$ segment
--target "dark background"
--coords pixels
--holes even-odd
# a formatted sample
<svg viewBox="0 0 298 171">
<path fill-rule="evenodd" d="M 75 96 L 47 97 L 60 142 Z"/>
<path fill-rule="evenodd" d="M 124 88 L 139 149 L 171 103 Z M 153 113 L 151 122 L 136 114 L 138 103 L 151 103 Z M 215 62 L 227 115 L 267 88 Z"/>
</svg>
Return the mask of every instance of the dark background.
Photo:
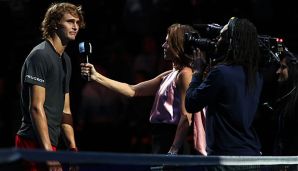
<svg viewBox="0 0 298 171">
<path fill-rule="evenodd" d="M 79 33 L 77 40 L 69 44 L 67 51 L 72 58 L 73 72 L 71 83 L 71 106 L 75 121 L 76 138 L 80 150 L 93 151 L 138 152 L 150 152 L 150 130 L 148 124 L 150 110 L 154 97 L 128 99 L 93 83 L 88 83 L 80 77 L 79 63 L 83 60 L 78 51 L 78 43 L 82 41 L 90 41 L 94 49 L 90 59 L 100 72 L 114 79 L 132 84 L 148 79 L 167 69 L 168 64 L 163 61 L 163 51 L 161 46 L 165 38 L 167 27 L 176 22 L 184 24 L 199 24 L 216 23 L 223 25 L 227 23 L 230 17 L 235 16 L 251 20 L 257 27 L 259 34 L 283 38 L 286 46 L 294 53 L 298 52 L 297 42 L 298 36 L 296 32 L 298 19 L 297 10 L 293 0 L 273 1 L 265 0 L 145 0 L 80 0 L 75 1 L 67 1 L 83 5 L 87 27 Z M 0 93 L 0 148 L 14 147 L 14 136 L 20 125 L 21 116 L 19 110 L 19 86 L 21 66 L 31 49 L 42 40 L 39 27 L 46 9 L 53 1 L 47 0 L 0 0 L 0 8 L 1 24 L 0 28 L 1 40 Z"/>
</svg>

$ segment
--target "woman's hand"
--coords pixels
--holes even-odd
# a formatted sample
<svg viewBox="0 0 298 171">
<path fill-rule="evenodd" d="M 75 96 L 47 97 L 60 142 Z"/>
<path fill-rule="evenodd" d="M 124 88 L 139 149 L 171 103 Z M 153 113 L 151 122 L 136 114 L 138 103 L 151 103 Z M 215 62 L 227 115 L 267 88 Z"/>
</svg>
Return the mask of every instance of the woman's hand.
<svg viewBox="0 0 298 171">
<path fill-rule="evenodd" d="M 88 63 L 82 63 L 80 64 L 81 68 L 81 74 L 82 76 L 86 76 L 92 80 L 95 80 L 95 76 L 97 72 L 92 64 Z"/>
<path fill-rule="evenodd" d="M 193 55 L 194 59 L 192 63 L 192 68 L 195 74 L 196 73 L 203 73 L 203 72 L 205 69 L 207 65 L 206 56 L 204 52 L 202 52 L 198 47 L 197 49 L 193 51 Z"/>
</svg>

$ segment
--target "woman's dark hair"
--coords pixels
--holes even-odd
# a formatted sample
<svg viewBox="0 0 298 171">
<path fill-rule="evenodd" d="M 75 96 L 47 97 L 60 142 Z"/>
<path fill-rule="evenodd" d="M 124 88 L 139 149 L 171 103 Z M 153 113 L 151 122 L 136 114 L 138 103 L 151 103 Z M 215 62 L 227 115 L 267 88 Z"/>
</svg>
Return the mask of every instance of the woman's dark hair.
<svg viewBox="0 0 298 171">
<path fill-rule="evenodd" d="M 289 93 L 288 101 L 285 106 L 283 110 L 284 110 L 286 116 L 292 119 L 295 116 L 297 120 L 298 118 L 297 111 L 296 111 L 298 108 L 297 104 L 298 96 L 298 92 L 297 88 L 298 84 L 298 59 L 295 55 L 288 51 L 284 51 L 286 52 L 282 55 L 281 56 L 281 61 L 284 57 L 286 60 L 286 61 L 288 72 L 288 78 L 286 82 L 287 82 L 287 90 L 288 88 L 290 95 Z"/>
</svg>

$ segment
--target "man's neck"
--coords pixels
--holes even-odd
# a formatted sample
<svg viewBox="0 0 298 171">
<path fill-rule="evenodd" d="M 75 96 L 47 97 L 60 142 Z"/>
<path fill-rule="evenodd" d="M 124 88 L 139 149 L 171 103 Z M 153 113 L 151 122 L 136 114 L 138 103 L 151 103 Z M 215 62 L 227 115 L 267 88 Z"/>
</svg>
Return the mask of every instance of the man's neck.
<svg viewBox="0 0 298 171">
<path fill-rule="evenodd" d="M 56 37 L 51 37 L 47 38 L 50 43 L 51 43 L 55 50 L 59 55 L 59 56 L 63 56 L 62 55 L 66 47 L 66 45 L 63 45 L 60 38 Z"/>
</svg>

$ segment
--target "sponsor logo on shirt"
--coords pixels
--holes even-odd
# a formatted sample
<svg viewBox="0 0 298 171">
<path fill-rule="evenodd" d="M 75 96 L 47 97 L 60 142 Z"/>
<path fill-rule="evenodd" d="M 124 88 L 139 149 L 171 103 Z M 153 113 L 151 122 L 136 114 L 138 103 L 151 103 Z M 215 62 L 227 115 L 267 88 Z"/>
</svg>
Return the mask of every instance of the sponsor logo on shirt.
<svg viewBox="0 0 298 171">
<path fill-rule="evenodd" d="M 26 75 L 25 77 L 39 82 L 42 83 L 44 83 L 44 80 L 30 75 Z"/>
</svg>

